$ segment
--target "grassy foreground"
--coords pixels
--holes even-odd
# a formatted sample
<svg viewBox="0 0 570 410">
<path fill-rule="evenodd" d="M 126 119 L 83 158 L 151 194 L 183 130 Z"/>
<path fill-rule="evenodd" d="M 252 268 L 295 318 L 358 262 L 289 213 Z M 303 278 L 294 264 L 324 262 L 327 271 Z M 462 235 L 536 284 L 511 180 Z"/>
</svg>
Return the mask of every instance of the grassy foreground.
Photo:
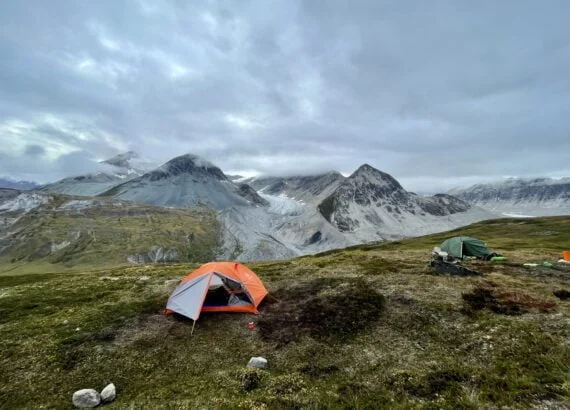
<svg viewBox="0 0 570 410">
<path fill-rule="evenodd" d="M 180 278 L 196 265 L 120 267 L 102 270 L 26 275 L 0 275 L 0 408 L 70 408 L 73 391 L 89 387 L 101 390 L 109 381 L 116 384 L 119 396 L 108 408 L 359 408 L 567 408 L 570 404 L 570 301 L 556 297 L 553 292 L 570 289 L 570 268 L 521 267 L 523 262 L 553 260 L 570 245 L 570 218 L 545 218 L 539 219 L 490 221 L 462 229 L 461 233 L 481 237 L 496 251 L 510 257 L 507 263 L 472 262 L 470 267 L 485 273 L 483 277 L 434 276 L 425 268 L 431 248 L 450 234 L 441 234 L 381 245 L 368 245 L 287 261 L 250 264 L 271 291 L 260 316 L 233 314 L 202 315 L 191 337 L 191 322 L 161 314 L 168 296 Z M 266 357 L 271 367 L 263 372 L 244 369 L 249 357 L 259 355 Z M 252 320 L 258 324 L 253 332 L 246 325 Z"/>
</svg>

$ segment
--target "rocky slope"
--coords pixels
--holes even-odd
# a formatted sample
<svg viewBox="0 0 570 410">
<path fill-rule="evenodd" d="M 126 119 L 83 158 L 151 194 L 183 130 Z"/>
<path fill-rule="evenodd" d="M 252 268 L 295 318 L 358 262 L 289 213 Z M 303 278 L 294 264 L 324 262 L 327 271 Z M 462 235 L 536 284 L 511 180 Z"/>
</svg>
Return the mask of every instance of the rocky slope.
<svg viewBox="0 0 570 410">
<path fill-rule="evenodd" d="M 570 177 L 556 180 L 547 178 L 523 179 L 512 178 L 496 183 L 474 185 L 468 188 L 460 188 L 452 190 L 449 193 L 472 204 L 475 204 L 495 212 L 506 214 L 523 214 L 532 216 L 565 215 L 570 214 Z"/>
<path fill-rule="evenodd" d="M 255 189 L 265 194 L 276 196 L 283 196 L 308 203 L 319 202 L 328 196 L 344 181 L 345 177 L 338 172 L 334 171 L 323 174 L 304 176 L 282 177 L 258 177 L 244 180 Z"/>
<path fill-rule="evenodd" d="M 265 202 L 256 192 L 245 186 L 239 186 L 228 179 L 221 169 L 209 162 L 195 155 L 187 154 L 172 159 L 157 169 L 119 185 L 101 194 L 103 196 L 112 196 L 119 199 L 135 201 L 153 205 L 184 208 L 200 206 L 205 206 L 220 210 L 236 206 L 263 206 Z"/>
<path fill-rule="evenodd" d="M 340 248 L 356 244 L 359 242 L 343 234 L 326 221 L 318 211 L 317 208 L 284 196 L 261 195 L 270 205 L 262 208 L 242 207 L 234 207 L 223 211 L 218 215 L 223 227 L 222 231 L 224 247 L 222 258 L 228 259 L 249 260 L 280 259 L 319 252 L 331 249 Z"/>
<path fill-rule="evenodd" d="M 340 231 L 353 236 L 361 241 L 366 241 L 411 236 L 442 231 L 477 221 L 495 216 L 452 196 L 442 194 L 431 197 L 424 197 L 408 192 L 391 176 L 366 164 L 359 168 L 336 188 L 333 193 L 319 204 L 318 208 L 323 217 Z"/>
<path fill-rule="evenodd" d="M 96 196 L 123 182 L 130 177 L 126 175 L 102 172 L 98 173 L 89 174 L 66 178 L 56 182 L 41 187 L 41 191 L 46 192 L 58 193 L 70 195 L 85 196 Z"/>
</svg>

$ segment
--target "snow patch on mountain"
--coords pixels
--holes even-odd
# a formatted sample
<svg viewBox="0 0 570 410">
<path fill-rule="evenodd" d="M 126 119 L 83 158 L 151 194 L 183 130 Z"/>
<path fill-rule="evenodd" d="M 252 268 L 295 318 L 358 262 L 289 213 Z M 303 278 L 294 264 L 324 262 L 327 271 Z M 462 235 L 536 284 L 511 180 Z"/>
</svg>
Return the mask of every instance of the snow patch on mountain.
<svg viewBox="0 0 570 410">
<path fill-rule="evenodd" d="M 300 215 L 304 210 L 305 205 L 303 201 L 298 201 L 294 199 L 288 197 L 284 193 L 277 196 L 264 194 L 265 193 L 259 193 L 260 196 L 265 199 L 269 203 L 269 207 L 268 211 L 272 213 L 285 216 L 289 215 L 293 216 Z"/>
<path fill-rule="evenodd" d="M 533 216 L 529 215 L 525 215 L 517 213 L 502 213 L 503 216 L 511 218 L 533 218 Z"/>
</svg>

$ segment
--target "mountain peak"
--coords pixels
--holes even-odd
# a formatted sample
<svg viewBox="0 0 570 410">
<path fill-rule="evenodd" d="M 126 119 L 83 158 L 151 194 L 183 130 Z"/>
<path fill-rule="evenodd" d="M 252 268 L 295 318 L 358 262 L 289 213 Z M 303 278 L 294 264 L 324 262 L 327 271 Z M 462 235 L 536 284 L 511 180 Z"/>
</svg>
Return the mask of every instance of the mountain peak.
<svg viewBox="0 0 570 410">
<path fill-rule="evenodd" d="M 101 163 L 112 165 L 121 168 L 132 168 L 130 160 L 139 158 L 139 156 L 136 152 L 132 151 L 127 151 L 127 152 L 119 154 L 113 157 L 106 160 L 101 161 Z"/>
<path fill-rule="evenodd" d="M 378 170 L 367 163 L 365 163 L 360 166 L 359 167 L 355 172 L 376 171 L 378 171 Z"/>
<path fill-rule="evenodd" d="M 358 181 L 371 183 L 375 185 L 384 186 L 389 186 L 395 189 L 403 189 L 397 180 L 390 175 L 375 168 L 368 164 L 363 164 L 352 174 L 350 175 L 348 179 Z"/>
<path fill-rule="evenodd" d="M 174 176 L 183 174 L 204 175 L 208 175 L 220 180 L 227 180 L 226 176 L 222 171 L 222 170 L 210 162 L 194 154 L 186 154 L 174 158 L 170 160 L 156 170 L 151 173 L 161 178 L 164 178 L 168 176 Z"/>
</svg>

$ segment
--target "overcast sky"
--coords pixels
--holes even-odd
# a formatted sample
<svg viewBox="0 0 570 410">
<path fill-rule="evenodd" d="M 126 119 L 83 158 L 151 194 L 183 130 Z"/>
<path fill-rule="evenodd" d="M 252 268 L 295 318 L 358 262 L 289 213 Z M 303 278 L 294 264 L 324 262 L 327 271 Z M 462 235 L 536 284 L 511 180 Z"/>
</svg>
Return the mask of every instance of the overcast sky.
<svg viewBox="0 0 570 410">
<path fill-rule="evenodd" d="M 130 149 L 159 162 L 189 152 L 205 157 L 226 171 L 271 174 L 301 174 L 335 169 L 347 174 L 365 162 L 393 175 L 408 188 L 421 191 L 440 190 L 456 185 L 509 176 L 570 176 L 570 1 L 495 1 L 347 1 L 307 0 L 163 1 L 20 0 L 0 2 L 0 174 L 43 182 L 95 170 L 94 162 Z"/>
</svg>

